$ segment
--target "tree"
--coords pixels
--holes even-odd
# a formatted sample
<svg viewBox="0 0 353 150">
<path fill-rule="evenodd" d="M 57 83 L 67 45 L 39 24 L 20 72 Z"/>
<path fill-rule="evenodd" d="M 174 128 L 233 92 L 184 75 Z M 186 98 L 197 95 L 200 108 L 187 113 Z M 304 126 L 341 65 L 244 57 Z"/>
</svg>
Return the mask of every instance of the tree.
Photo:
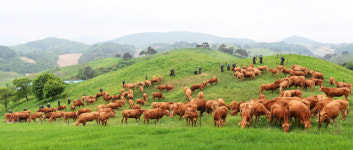
<svg viewBox="0 0 353 150">
<path fill-rule="evenodd" d="M 235 53 L 242 57 L 248 57 L 248 54 L 245 49 L 236 49 Z"/>
<path fill-rule="evenodd" d="M 142 50 L 141 52 L 140 50 L 139 56 L 145 56 L 146 52 Z"/>
<path fill-rule="evenodd" d="M 158 52 L 151 47 L 148 47 L 147 51 L 144 53 L 147 54 L 152 55 L 157 53 Z"/>
<path fill-rule="evenodd" d="M 121 58 L 121 53 L 120 55 L 119 53 L 114 56 L 117 58 Z"/>
<path fill-rule="evenodd" d="M 33 81 L 26 77 L 23 78 L 21 78 L 13 80 L 13 83 L 16 89 L 17 89 L 16 94 L 18 98 L 20 98 L 25 97 L 28 102 L 28 93 L 29 95 L 31 91 L 30 88 L 31 88 L 30 83 Z"/>
<path fill-rule="evenodd" d="M 47 81 L 51 79 L 54 80 L 61 80 L 61 81 L 63 80 L 57 77 L 52 73 L 44 73 L 40 75 L 35 78 L 32 82 L 31 90 L 35 96 L 38 100 L 42 100 L 44 98 L 44 94 L 43 90 Z M 63 81 L 62 84 L 65 84 Z"/>
<path fill-rule="evenodd" d="M 127 60 L 132 58 L 132 55 L 128 52 L 127 52 L 123 55 L 123 59 Z"/>
<path fill-rule="evenodd" d="M 344 66 L 349 69 L 352 70 L 353 70 L 353 61 L 346 63 Z"/>
<path fill-rule="evenodd" d="M 53 79 L 49 79 L 45 84 L 43 89 L 44 97 L 46 98 L 50 98 L 55 99 L 56 96 L 61 94 L 64 90 L 66 86 L 64 82 L 60 78 L 57 78 Z"/>
<path fill-rule="evenodd" d="M 8 103 L 10 102 L 10 98 L 15 95 L 15 93 L 14 89 L 10 87 L 7 84 L 7 87 L 1 87 L 0 90 L 0 98 L 1 102 L 5 107 L 7 111 Z"/>
<path fill-rule="evenodd" d="M 89 66 L 86 66 L 84 69 L 84 75 L 88 78 L 93 78 L 94 76 L 95 71 Z"/>
</svg>

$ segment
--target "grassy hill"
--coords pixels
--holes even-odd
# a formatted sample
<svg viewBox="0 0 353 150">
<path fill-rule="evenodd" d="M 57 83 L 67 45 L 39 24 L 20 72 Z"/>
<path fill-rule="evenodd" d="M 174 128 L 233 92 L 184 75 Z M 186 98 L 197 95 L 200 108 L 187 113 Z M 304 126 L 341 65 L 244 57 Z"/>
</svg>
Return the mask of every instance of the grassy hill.
<svg viewBox="0 0 353 150">
<path fill-rule="evenodd" d="M 18 78 L 23 77 L 17 73 L 13 72 L 0 72 L 0 87 L 5 87 L 6 85 L 7 84 L 12 85 L 12 80 Z"/>
<path fill-rule="evenodd" d="M 316 118 L 312 119 L 312 126 L 311 130 L 305 130 L 302 126 L 298 128 L 294 123 L 289 133 L 284 133 L 282 127 L 270 125 L 266 118 L 262 116 L 259 122 L 253 123 L 250 128 L 241 129 L 237 123 L 241 120 L 241 116 L 228 116 L 226 125 L 220 129 L 213 126 L 213 116 L 204 114 L 201 127 L 198 120 L 196 128 L 185 126 L 185 120 L 180 120 L 176 115 L 174 118 L 164 117 L 156 124 L 152 120 L 149 125 L 143 124 L 143 119 L 135 124 L 135 119 L 129 119 L 127 124 L 121 124 L 121 111 L 117 111 L 117 117 L 109 119 L 107 128 L 99 126 L 94 122 L 90 122 L 85 126 L 74 127 L 71 119 L 69 124 L 61 120 L 49 123 L 46 119 L 43 124 L 39 122 L 8 124 L 0 123 L 1 129 L 0 143 L 6 143 L 6 145 L 2 144 L 0 148 L 6 149 L 10 147 L 16 149 L 26 148 L 31 149 L 37 148 L 44 149 L 62 149 L 66 148 L 73 149 L 113 149 L 118 147 L 124 149 L 236 149 L 310 149 L 314 147 L 320 149 L 350 149 L 353 145 L 351 142 L 353 125 L 351 114 L 346 121 L 337 120 L 327 128 L 323 127 L 318 131 Z M 112 95 L 119 93 L 122 86 L 122 80 L 133 83 L 144 80 L 146 73 L 150 79 L 154 76 L 163 75 L 164 79 L 161 84 L 175 84 L 175 92 L 163 92 L 166 99 L 162 101 L 185 102 L 183 87 L 198 84 L 213 77 L 218 76 L 218 84 L 212 86 L 208 85 L 203 91 L 205 100 L 221 98 L 228 104 L 233 100 L 240 101 L 258 98 L 259 85 L 276 81 L 269 72 L 263 72 L 262 76 L 255 79 L 247 79 L 241 82 L 234 78 L 231 71 L 220 72 L 220 65 L 235 62 L 239 66 L 247 65 L 253 60 L 249 59 L 243 59 L 217 51 L 208 49 L 179 49 L 142 58 L 137 59 L 134 64 L 82 82 L 68 85 L 61 99 L 62 104 L 66 104 L 66 100 L 69 96 L 73 100 L 81 97 L 83 93 L 87 95 L 95 95 L 101 87 Z M 305 56 L 291 55 L 284 55 L 286 59 L 285 67 L 288 68 L 295 63 L 323 73 L 325 80 L 324 85 L 328 87 L 328 79 L 332 76 L 338 80 L 352 83 L 353 77 L 352 72 L 338 65 L 323 60 Z M 13 111 L 21 111 L 25 106 L 33 111 L 38 109 L 38 105 L 47 102 L 39 102 L 32 97 L 29 103 L 22 99 L 15 103 L 9 104 Z M 281 61 L 274 56 L 264 56 L 263 63 L 274 69 Z M 152 100 L 151 93 L 157 91 L 154 86 L 144 89 L 149 96 L 148 104 L 142 108 L 150 109 Z M 324 94 L 316 88 L 313 93 L 309 90 L 303 92 L 304 98 L 311 95 Z M 268 100 L 278 96 L 279 92 L 263 91 Z M 100 98 L 96 104 L 84 106 L 96 110 L 97 106 L 106 103 Z M 202 75 L 194 75 L 193 71 L 202 66 Z M 134 93 L 134 99 L 141 98 L 142 94 L 136 89 Z M 171 68 L 175 69 L 176 77 L 170 77 L 168 72 Z M 53 107 L 57 106 L 56 101 L 50 101 Z M 126 104 L 121 110 L 128 109 Z M 191 97 L 196 97 L 198 90 Z M 76 69 L 71 66 L 72 72 Z M 60 70 L 69 69 L 65 67 Z M 3 117 L 0 122 L 4 122 Z M 23 139 L 18 142 L 18 138 Z"/>
</svg>

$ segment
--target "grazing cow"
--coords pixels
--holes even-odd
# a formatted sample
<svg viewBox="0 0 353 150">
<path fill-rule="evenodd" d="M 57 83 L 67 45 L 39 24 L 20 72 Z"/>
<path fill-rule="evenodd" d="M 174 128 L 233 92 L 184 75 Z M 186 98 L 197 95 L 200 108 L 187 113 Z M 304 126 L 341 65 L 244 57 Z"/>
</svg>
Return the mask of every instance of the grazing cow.
<svg viewBox="0 0 353 150">
<path fill-rule="evenodd" d="M 345 83 L 337 81 L 336 80 L 337 88 L 341 88 L 345 87 L 349 89 L 350 90 L 351 90 L 352 84 L 350 83 Z"/>
<path fill-rule="evenodd" d="M 187 107 L 183 116 L 183 118 L 186 118 L 186 125 L 189 125 L 190 123 L 191 120 L 192 126 L 193 127 L 195 126 L 196 128 L 196 124 L 198 116 L 197 109 L 194 107 L 188 106 L 190 107 Z"/>
<path fill-rule="evenodd" d="M 166 85 L 160 85 L 155 88 L 156 89 L 157 89 L 161 91 L 168 88 L 167 87 Z"/>
<path fill-rule="evenodd" d="M 66 122 L 68 118 L 72 118 L 74 122 L 76 120 L 78 116 L 77 113 L 78 112 L 66 112 L 64 115 L 64 121 Z"/>
<path fill-rule="evenodd" d="M 280 70 L 282 71 L 281 72 L 286 76 L 286 75 L 291 73 L 292 71 L 292 69 L 288 69 L 284 68 Z"/>
<path fill-rule="evenodd" d="M 228 108 L 224 106 L 220 107 L 219 107 L 215 110 L 214 117 L 214 126 L 216 126 L 216 124 L 221 128 L 223 124 L 226 124 L 226 119 L 228 111 Z"/>
<path fill-rule="evenodd" d="M 231 104 L 231 106 L 230 106 L 232 113 L 231 111 L 231 116 L 233 116 L 237 115 L 238 111 L 238 103 L 236 101 L 232 101 Z"/>
<path fill-rule="evenodd" d="M 298 78 L 298 76 L 295 76 L 295 78 L 290 78 L 291 85 L 290 83 L 289 87 L 295 86 L 296 89 L 298 87 L 296 86 L 301 86 L 303 91 L 304 89 L 305 81 L 304 77 L 305 79 L 305 77 L 301 76 L 299 77 L 303 77 L 303 78 Z"/>
<path fill-rule="evenodd" d="M 264 94 L 260 94 L 259 99 L 262 100 L 266 100 L 266 96 Z"/>
<path fill-rule="evenodd" d="M 274 90 L 275 91 L 278 87 L 279 89 L 279 84 L 274 83 L 270 83 L 268 84 L 262 84 L 260 87 L 260 93 L 261 95 L 263 90 L 267 90 L 268 92 L 268 90 L 272 90 L 272 94 Z"/>
<path fill-rule="evenodd" d="M 317 85 L 321 87 L 322 85 L 323 87 L 323 81 L 324 80 L 311 78 L 306 80 L 310 80 L 314 81 L 315 85 L 316 87 Z"/>
<path fill-rule="evenodd" d="M 255 77 L 255 73 L 254 72 L 246 71 L 244 72 L 242 72 L 245 78 L 246 77 L 250 77 L 254 79 Z"/>
<path fill-rule="evenodd" d="M 132 109 L 141 109 L 141 105 L 137 104 L 133 106 Z"/>
<path fill-rule="evenodd" d="M 300 122 L 302 122 L 305 126 L 306 129 L 310 129 L 311 125 L 311 121 L 309 120 L 310 116 L 309 112 L 310 113 L 309 107 L 308 107 L 304 104 L 301 102 L 292 100 L 288 102 L 290 115 L 291 117 L 295 117 L 295 118 L 297 122 L 298 127 L 300 127 Z"/>
<path fill-rule="evenodd" d="M 151 87 L 151 81 L 147 80 L 145 80 L 145 86 Z"/>
<path fill-rule="evenodd" d="M 136 99 L 136 104 L 146 105 L 146 101 L 145 101 L 142 99 Z"/>
<path fill-rule="evenodd" d="M 152 95 L 153 101 L 155 101 L 155 97 L 159 98 L 158 99 L 159 102 L 160 100 L 160 98 L 165 99 L 165 98 L 161 92 L 153 92 Z"/>
<path fill-rule="evenodd" d="M 144 112 L 146 110 L 138 109 L 132 109 L 130 110 L 123 110 L 122 112 L 122 116 L 121 123 L 123 123 L 124 118 L 125 120 L 126 125 L 127 123 L 127 119 L 130 118 L 135 118 L 136 121 L 136 123 L 138 118 L 140 121 L 140 117 Z"/>
<path fill-rule="evenodd" d="M 305 76 L 305 73 L 301 71 L 296 71 L 292 70 L 290 73 L 290 76 Z"/>
<path fill-rule="evenodd" d="M 260 116 L 262 115 L 266 115 L 269 120 L 270 120 L 270 111 L 267 109 L 266 108 L 262 103 L 250 103 L 250 107 L 251 106 L 253 110 L 253 114 L 255 115 L 255 122 L 258 121 Z"/>
<path fill-rule="evenodd" d="M 211 114 L 213 111 L 217 109 L 219 105 L 219 101 L 217 100 L 208 100 L 207 102 L 206 100 L 205 109 L 205 110 L 207 114 Z"/>
<path fill-rule="evenodd" d="M 139 88 L 141 93 L 143 93 L 144 89 L 143 86 L 140 86 Z"/>
<path fill-rule="evenodd" d="M 190 89 L 191 89 L 191 90 L 193 94 L 196 89 L 200 89 L 202 91 L 203 90 L 203 86 L 200 84 L 195 84 L 193 85 L 192 85 Z"/>
<path fill-rule="evenodd" d="M 318 124 L 319 122 L 319 127 L 321 127 L 322 122 L 325 122 L 326 124 L 326 128 L 330 122 L 330 120 L 334 120 L 332 121 L 335 122 L 335 120 L 339 114 L 340 108 L 340 103 L 336 101 L 335 101 L 333 102 L 332 102 L 328 104 L 324 107 L 320 113 L 320 115 L 317 119 Z"/>
<path fill-rule="evenodd" d="M 148 95 L 145 93 L 143 93 L 143 99 L 146 101 L 148 101 Z"/>
<path fill-rule="evenodd" d="M 97 110 L 98 113 L 105 112 L 114 112 L 114 110 L 110 108 L 102 108 Z"/>
<path fill-rule="evenodd" d="M 278 65 L 277 69 L 280 70 L 286 69 L 284 66 L 280 65 Z"/>
<path fill-rule="evenodd" d="M 75 106 L 75 107 L 80 106 L 78 107 L 83 106 L 84 106 L 83 102 L 81 100 L 77 99 L 78 100 L 74 100 L 73 103 Z"/>
<path fill-rule="evenodd" d="M 261 76 L 261 71 L 256 68 L 255 67 L 253 71 L 254 73 L 254 74 L 259 76 L 260 78 Z"/>
<path fill-rule="evenodd" d="M 132 100 L 128 100 L 128 102 L 129 104 L 131 110 L 134 104 L 134 101 Z"/>
<path fill-rule="evenodd" d="M 349 111 L 348 107 L 349 103 L 349 102 L 343 99 L 337 99 L 339 100 L 335 100 L 335 101 L 340 103 L 340 109 L 342 116 L 342 120 L 344 119 L 348 119 L 347 118 Z"/>
<path fill-rule="evenodd" d="M 184 87 L 184 91 L 186 98 L 186 99 L 191 100 L 192 99 L 191 94 L 191 89 L 186 86 Z"/>
<path fill-rule="evenodd" d="M 213 83 L 218 83 L 217 78 L 218 77 L 213 77 L 215 78 L 212 78 L 207 82 L 211 84 L 212 87 Z"/>
<path fill-rule="evenodd" d="M 116 113 L 114 112 L 103 112 L 99 114 L 99 120 L 101 121 L 102 125 L 106 126 L 107 124 L 107 122 L 110 117 L 115 117 L 116 115 Z"/>
<path fill-rule="evenodd" d="M 157 78 L 153 78 L 151 81 L 151 83 L 153 86 L 155 82 L 159 83 L 159 79 Z"/>
<path fill-rule="evenodd" d="M 323 75 L 322 73 L 318 72 L 315 70 L 315 72 L 310 76 L 313 78 L 324 80 Z"/>
<path fill-rule="evenodd" d="M 293 90 L 281 91 L 279 96 L 282 97 L 301 97 L 302 95 L 302 91 L 299 89 L 295 90 Z M 286 92 L 290 92 L 290 94 L 285 95 L 287 96 L 284 95 Z"/>
<path fill-rule="evenodd" d="M 277 75 L 277 79 L 279 75 L 279 70 L 278 69 L 270 68 L 269 70 L 272 74 L 272 76 Z"/>
<path fill-rule="evenodd" d="M 236 72 L 235 71 L 234 76 L 236 76 L 236 78 L 238 78 L 240 80 L 244 80 L 244 74 L 240 72 Z"/>
<path fill-rule="evenodd" d="M 290 83 L 288 79 L 286 79 L 278 85 L 280 85 L 280 91 L 284 90 L 288 87 Z"/>
<path fill-rule="evenodd" d="M 315 106 L 311 109 L 310 116 L 310 117 L 314 118 L 312 117 L 315 117 L 316 114 L 324 108 L 324 106 L 325 106 L 330 103 L 333 102 L 333 99 L 329 98 L 328 99 L 324 99 L 317 102 Z"/>
<path fill-rule="evenodd" d="M 83 113 L 86 113 L 91 112 L 91 108 L 82 108 L 84 109 L 79 109 L 78 112 L 77 116 L 78 115 L 79 115 Z"/>
<path fill-rule="evenodd" d="M 263 66 L 259 66 L 257 67 L 259 70 L 264 71 L 264 69 L 267 73 L 267 67 L 268 69 L 267 65 Z"/>
<path fill-rule="evenodd" d="M 99 114 L 98 112 L 95 112 L 91 113 L 84 113 L 79 116 L 77 122 L 76 121 L 75 126 L 78 126 L 81 122 L 83 125 L 84 126 L 85 126 L 87 121 L 91 121 L 96 120 L 97 124 L 99 123 Z"/>
<path fill-rule="evenodd" d="M 27 121 L 29 122 L 31 121 L 30 117 L 30 113 L 32 113 L 28 110 L 29 111 L 25 111 L 12 113 L 10 118 L 11 122 L 19 122 L 23 120 L 27 122 Z"/>
<path fill-rule="evenodd" d="M 122 107 L 122 103 L 116 102 L 112 102 L 114 103 L 110 103 L 106 105 L 107 107 L 112 109 L 116 109 L 120 110 L 120 107 Z"/>
<path fill-rule="evenodd" d="M 49 119 L 53 113 L 54 112 L 50 112 L 46 114 L 45 115 L 43 118 L 43 122 L 47 117 Z"/>
<path fill-rule="evenodd" d="M 75 105 L 71 105 L 71 110 L 75 110 L 76 106 Z"/>
<path fill-rule="evenodd" d="M 350 95 L 351 90 L 350 90 L 347 88 L 329 88 L 321 86 L 319 90 L 325 93 L 327 97 L 331 98 L 336 97 L 340 97 L 344 95 L 346 100 L 348 101 L 349 93 Z"/>
<path fill-rule="evenodd" d="M 312 95 L 303 99 L 306 100 L 310 102 L 310 109 L 309 107 L 310 110 L 314 108 L 315 106 L 319 101 L 319 100 L 316 95 Z"/>
<path fill-rule="evenodd" d="M 336 81 L 335 81 L 334 77 L 330 77 L 329 82 L 331 86 L 334 86 Z"/>
<path fill-rule="evenodd" d="M 159 108 L 155 108 L 155 109 L 146 110 L 143 112 L 144 116 L 144 123 L 145 125 L 145 120 L 147 120 L 147 124 L 149 124 L 149 120 L 152 119 L 156 119 L 158 123 L 158 120 L 162 118 L 165 114 L 165 116 L 170 116 L 170 114 L 168 110 L 164 110 Z"/>
<path fill-rule="evenodd" d="M 315 88 L 315 82 L 312 80 L 305 80 L 304 88 L 308 88 L 306 87 L 309 86 L 309 88 L 310 86 L 312 93 Z"/>
<path fill-rule="evenodd" d="M 5 123 L 6 123 L 10 122 L 11 114 L 12 113 L 5 113 L 4 115 L 5 119 Z"/>
<path fill-rule="evenodd" d="M 174 115 L 179 115 L 180 117 L 179 119 L 181 120 L 181 116 L 182 117 L 184 116 L 185 112 L 188 107 L 193 107 L 197 109 L 197 105 L 193 103 L 187 102 L 189 103 L 183 104 L 178 105 L 175 109 L 172 109 L 171 116 L 169 117 L 174 117 Z"/>
<path fill-rule="evenodd" d="M 197 96 L 198 99 L 203 99 L 204 95 L 203 92 L 199 92 Z"/>
<path fill-rule="evenodd" d="M 57 118 L 63 118 L 64 116 L 64 112 L 53 112 L 53 113 L 49 119 L 49 123 L 54 119 L 55 122 Z"/>
<path fill-rule="evenodd" d="M 280 126 L 282 122 L 283 122 L 282 126 L 284 130 L 284 132 L 288 132 L 291 125 L 291 123 L 289 123 L 289 111 L 288 104 L 286 103 L 276 103 L 271 106 L 271 114 L 270 121 L 272 125 L 273 118 L 275 120 L 275 124 L 276 124 L 278 119 L 280 124 Z"/>
<path fill-rule="evenodd" d="M 43 118 L 43 113 L 41 112 L 36 112 L 32 114 L 30 118 L 32 120 L 35 122 L 37 118 L 40 118 L 41 121 Z"/>
<path fill-rule="evenodd" d="M 241 122 L 238 122 L 238 123 L 241 127 L 242 128 L 246 128 L 246 126 L 249 127 L 251 123 L 252 117 L 254 113 L 254 112 L 250 105 L 248 104 L 247 104 L 242 107 L 241 118 L 242 118 Z"/>
<path fill-rule="evenodd" d="M 206 102 L 204 99 L 193 99 L 192 98 L 191 103 L 193 103 L 197 105 L 197 110 L 199 110 L 202 118 L 203 115 L 203 112 L 205 112 L 205 108 Z"/>
<path fill-rule="evenodd" d="M 203 81 L 202 84 L 202 85 L 204 89 L 207 85 L 208 81 Z"/>
<path fill-rule="evenodd" d="M 162 78 L 164 77 L 160 76 L 157 78 L 161 81 L 164 79 Z"/>
<path fill-rule="evenodd" d="M 168 91 L 173 90 L 174 92 L 174 85 L 167 84 L 166 87 L 166 91 Z"/>
<path fill-rule="evenodd" d="M 59 110 L 64 110 L 65 109 L 66 111 L 66 106 L 64 105 L 60 106 L 56 109 Z"/>
<path fill-rule="evenodd" d="M 144 88 L 145 84 L 144 82 L 139 82 L 138 80 L 137 85 L 142 86 L 143 86 Z"/>
</svg>

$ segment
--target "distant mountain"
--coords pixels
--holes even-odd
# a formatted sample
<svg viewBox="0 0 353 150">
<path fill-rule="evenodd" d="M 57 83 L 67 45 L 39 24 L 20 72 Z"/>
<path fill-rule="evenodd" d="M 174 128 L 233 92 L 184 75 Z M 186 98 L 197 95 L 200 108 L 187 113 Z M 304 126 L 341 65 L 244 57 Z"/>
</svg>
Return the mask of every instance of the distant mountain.
<svg viewBox="0 0 353 150">
<path fill-rule="evenodd" d="M 304 45 L 302 46 L 307 45 L 318 45 L 322 43 L 320 43 L 310 39 L 298 36 L 293 36 L 286 38 L 283 40 L 281 41 L 288 44 L 293 44 Z"/>
<path fill-rule="evenodd" d="M 29 42 L 25 44 L 16 45 L 11 47 L 13 49 L 20 54 L 22 54 L 36 51 L 37 52 L 43 52 L 49 51 L 59 55 L 61 54 L 76 53 L 81 53 L 85 51 L 89 46 L 85 44 L 68 40 L 64 39 L 54 38 L 56 37 L 51 37 L 40 40 Z"/>
<path fill-rule="evenodd" d="M 155 32 L 139 33 L 125 36 L 109 41 L 114 43 L 123 44 L 133 45 L 136 47 L 140 48 L 144 48 L 156 43 L 162 43 L 171 44 L 176 42 L 185 41 L 189 43 L 200 43 L 206 41 L 212 43 L 226 43 L 230 42 L 235 43 L 233 42 L 240 43 L 255 43 L 255 41 L 249 39 L 231 38 L 224 38 L 209 34 L 190 32 L 180 32 L 174 31 L 176 32 Z"/>
</svg>

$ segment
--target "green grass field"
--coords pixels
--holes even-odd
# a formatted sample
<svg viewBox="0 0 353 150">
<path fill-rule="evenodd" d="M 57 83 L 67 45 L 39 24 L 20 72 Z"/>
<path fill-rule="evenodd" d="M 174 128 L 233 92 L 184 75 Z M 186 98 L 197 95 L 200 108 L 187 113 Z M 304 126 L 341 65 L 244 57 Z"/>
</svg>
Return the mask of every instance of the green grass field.
<svg viewBox="0 0 353 150">
<path fill-rule="evenodd" d="M 302 125 L 298 128 L 296 124 L 292 125 L 289 133 L 285 133 L 279 125 L 271 126 L 264 115 L 259 122 L 253 123 L 250 128 L 241 129 L 238 123 L 242 117 L 228 114 L 227 123 L 223 128 L 217 128 L 213 126 L 213 115 L 203 114 L 201 126 L 198 119 L 197 127 L 186 126 L 184 118 L 180 121 L 178 115 L 173 118 L 164 116 L 156 125 L 152 119 L 149 125 L 143 123 L 143 119 L 136 123 L 134 119 L 129 119 L 127 124 L 121 124 L 121 111 L 117 111 L 117 117 L 109 119 L 107 127 L 97 126 L 95 122 L 88 122 L 85 128 L 81 125 L 74 127 L 71 119 L 69 124 L 60 119 L 55 122 L 48 123 L 47 118 L 42 124 L 40 122 L 6 124 L 3 117 L 0 121 L 0 149 L 351 149 L 352 145 L 353 129 L 352 115 L 348 116 L 347 120 L 341 121 L 339 116 L 336 123 L 330 124 L 327 128 L 323 127 L 319 130 L 316 118 L 312 118 L 312 128 L 306 131 Z M 209 49 L 181 49 L 137 59 L 135 64 L 88 80 L 83 82 L 69 85 L 61 96 L 61 104 L 66 104 L 66 98 L 76 99 L 80 98 L 84 92 L 87 95 L 95 95 L 101 87 L 112 95 L 118 94 L 122 86 L 122 80 L 133 83 L 144 80 L 146 73 L 150 79 L 154 76 L 163 75 L 164 79 L 161 84 L 175 84 L 175 92 L 163 92 L 166 101 L 179 102 L 185 102 L 183 87 L 198 84 L 213 77 L 218 76 L 218 84 L 212 86 L 208 85 L 203 91 L 206 100 L 221 98 L 229 105 L 232 100 L 241 101 L 259 98 L 259 85 L 273 82 L 278 79 L 272 77 L 270 72 L 263 72 L 262 76 L 255 79 L 247 79 L 241 82 L 234 78 L 231 71 L 220 72 L 220 64 L 224 65 L 226 71 L 226 64 L 235 62 L 239 66 L 247 65 L 253 60 L 249 59 L 241 59 L 237 57 Z M 286 59 L 285 67 L 289 69 L 291 65 L 296 64 L 324 73 L 325 86 L 329 86 L 328 81 L 329 77 L 334 77 L 338 80 L 352 83 L 352 72 L 338 65 L 322 60 L 306 56 L 290 55 L 284 55 Z M 9 107 L 14 111 L 21 111 L 25 106 L 33 112 L 38 109 L 38 105 L 50 101 L 39 102 L 31 95 L 29 103 L 23 99 L 10 103 Z M 271 68 L 275 68 L 281 61 L 274 56 L 265 56 L 263 62 Z M 148 104 L 142 108 L 150 109 L 152 100 L 151 93 L 157 91 L 154 86 L 144 90 L 149 96 Z M 322 94 L 316 86 L 315 92 L 303 90 L 303 97 Z M 278 96 L 278 90 L 273 93 L 269 91 L 263 91 L 269 100 Z M 96 104 L 84 106 L 96 110 L 98 105 L 106 103 L 100 98 Z M 194 75 L 193 71 L 198 69 L 198 65 L 202 67 L 202 75 Z M 134 92 L 134 99 L 143 97 L 137 88 Z M 175 68 L 176 77 L 169 77 L 170 68 Z M 56 101 L 51 101 L 52 107 L 57 107 Z M 68 72 L 76 72 L 65 67 L 60 70 L 68 69 Z M 191 96 L 196 97 L 198 90 Z M 129 109 L 126 104 L 122 109 Z M 1 114 L 5 113 L 4 109 Z"/>
</svg>

